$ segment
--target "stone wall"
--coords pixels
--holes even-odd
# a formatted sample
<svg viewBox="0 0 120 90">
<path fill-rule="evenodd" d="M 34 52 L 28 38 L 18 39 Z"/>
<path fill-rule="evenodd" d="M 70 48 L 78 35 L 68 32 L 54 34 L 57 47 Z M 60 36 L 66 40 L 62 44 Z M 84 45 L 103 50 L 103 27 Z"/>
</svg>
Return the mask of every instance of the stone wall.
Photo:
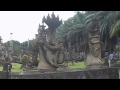
<svg viewBox="0 0 120 90">
<path fill-rule="evenodd" d="M 99 69 L 78 69 L 68 70 L 64 70 L 53 72 L 47 72 L 41 73 L 37 71 L 24 72 L 20 73 L 11 73 L 11 79 L 119 79 L 118 68 L 103 68 Z"/>
<path fill-rule="evenodd" d="M 8 73 L 4 71 L 0 71 L 0 79 L 7 79 L 8 77 Z"/>
</svg>

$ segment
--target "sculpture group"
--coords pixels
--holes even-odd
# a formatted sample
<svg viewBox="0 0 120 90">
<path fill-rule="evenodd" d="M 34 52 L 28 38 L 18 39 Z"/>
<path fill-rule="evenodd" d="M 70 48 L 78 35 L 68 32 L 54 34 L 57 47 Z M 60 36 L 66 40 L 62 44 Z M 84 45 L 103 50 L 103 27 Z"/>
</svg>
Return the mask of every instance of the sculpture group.
<svg viewBox="0 0 120 90">
<path fill-rule="evenodd" d="M 40 60 L 38 65 L 38 69 L 41 70 L 55 70 L 60 66 L 58 65 L 64 63 L 64 62 L 67 57 L 67 54 L 65 54 L 65 50 L 62 43 L 58 43 L 55 38 L 56 31 L 56 27 L 57 29 L 62 23 L 63 22 L 59 20 L 59 17 L 55 17 L 54 13 L 53 13 L 50 18 L 49 13 L 48 15 L 45 19 L 45 17 L 43 17 L 42 25 L 39 25 L 38 34 L 36 34 L 36 38 L 38 46 L 39 46 L 39 50 Z M 87 45 L 89 46 L 89 49 L 86 54 L 87 54 L 87 58 L 86 58 L 85 62 L 87 66 L 101 66 L 102 62 L 101 64 L 101 60 L 100 58 L 101 52 L 100 39 L 99 28 L 96 22 L 96 20 L 94 20 L 92 24 L 94 25 L 90 28 L 89 29 L 87 33 L 86 33 L 88 37 L 86 37 L 86 39 L 83 45 L 82 43 L 80 47 L 83 47 Z M 48 27 L 46 30 L 44 24 L 45 23 Z M 71 57 L 73 55 L 72 53 Z"/>
<path fill-rule="evenodd" d="M 36 43 L 32 48 L 32 61 L 30 65 L 28 66 L 37 66 L 37 69 L 40 70 L 56 70 L 62 65 L 67 66 L 65 63 L 69 61 L 76 61 L 80 60 L 80 54 L 75 52 L 74 47 L 67 47 L 69 48 L 68 50 L 63 46 L 63 42 L 59 42 L 57 41 L 55 36 L 56 34 L 56 30 L 62 23 L 62 19 L 61 21 L 57 15 L 57 18 L 53 12 L 51 16 L 50 17 L 49 13 L 47 17 L 44 16 L 42 20 L 42 25 L 39 25 L 38 32 L 38 34 L 36 34 Z M 85 64 L 86 66 L 90 68 L 93 67 L 93 68 L 97 67 L 101 67 L 102 66 L 101 51 L 102 50 L 101 47 L 100 33 L 99 26 L 97 22 L 98 22 L 96 18 L 95 17 L 91 23 L 90 27 L 85 28 L 87 29 L 85 33 L 84 34 L 84 42 L 80 44 L 79 48 L 83 51 L 83 49 L 85 49 L 83 53 L 82 51 L 82 55 L 84 52 L 85 56 L 84 58 Z M 115 52 L 116 58 L 118 61 L 118 54 L 120 58 L 119 52 L 120 50 L 120 45 L 119 43 L 117 44 Z M 0 50 L 3 50 L 3 48 L 1 44 L 1 37 L 0 39 Z M 4 55 L 2 51 L 0 51 L 0 57 L 3 57 Z M 41 60 L 37 61 L 38 54 L 40 58 L 39 59 Z M 105 62 L 109 59 L 107 58 Z"/>
</svg>

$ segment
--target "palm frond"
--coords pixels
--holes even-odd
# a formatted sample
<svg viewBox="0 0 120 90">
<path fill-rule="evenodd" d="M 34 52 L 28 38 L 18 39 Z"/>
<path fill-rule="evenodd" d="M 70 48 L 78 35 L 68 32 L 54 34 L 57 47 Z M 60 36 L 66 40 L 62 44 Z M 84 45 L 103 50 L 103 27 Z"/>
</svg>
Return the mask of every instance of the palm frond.
<svg viewBox="0 0 120 90">
<path fill-rule="evenodd" d="M 67 35 L 69 39 L 75 35 L 75 34 L 80 32 L 83 33 L 81 32 L 85 30 L 85 26 L 82 24 L 78 24 L 76 25 L 75 25 L 69 28 L 69 33 L 68 31 Z"/>
<path fill-rule="evenodd" d="M 120 20 L 118 21 L 114 24 L 112 25 L 109 33 L 110 34 L 110 38 L 112 38 L 120 29 Z"/>
<path fill-rule="evenodd" d="M 95 14 L 91 14 L 87 16 L 86 15 L 85 21 L 94 17 Z"/>
</svg>

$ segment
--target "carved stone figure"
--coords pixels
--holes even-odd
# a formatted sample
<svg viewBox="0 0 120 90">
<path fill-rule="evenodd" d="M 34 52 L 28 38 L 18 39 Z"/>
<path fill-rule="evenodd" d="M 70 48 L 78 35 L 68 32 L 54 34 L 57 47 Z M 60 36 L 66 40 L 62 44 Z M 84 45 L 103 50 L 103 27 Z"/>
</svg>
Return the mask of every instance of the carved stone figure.
<svg viewBox="0 0 120 90">
<path fill-rule="evenodd" d="M 63 62 L 60 62 L 61 56 L 60 58 L 61 51 L 63 47 L 63 44 L 61 43 L 58 45 L 55 40 L 55 33 L 57 32 L 54 30 L 62 24 L 62 21 L 59 21 L 59 17 L 55 17 L 54 12 L 51 16 L 50 18 L 49 13 L 46 19 L 44 16 L 43 21 L 43 25 L 45 22 L 48 26 L 48 30 L 47 28 L 46 30 L 44 25 L 40 26 L 38 32 L 39 30 L 39 37 L 38 41 L 40 48 L 39 46 L 40 56 L 40 60 L 38 65 L 38 69 L 41 70 L 56 70 L 58 68 L 58 64 Z"/>
<path fill-rule="evenodd" d="M 100 37 L 100 33 L 97 21 L 95 18 L 91 23 L 91 25 L 89 25 L 88 29 L 87 27 L 87 32 L 85 34 L 85 42 L 83 44 L 82 43 L 80 47 L 85 47 L 86 46 L 87 47 L 86 50 L 87 57 L 85 61 L 85 64 L 89 67 L 98 67 L 102 65 L 101 58 L 101 46 Z"/>
<path fill-rule="evenodd" d="M 114 61 L 119 61 L 120 59 L 120 38 L 118 38 L 118 40 L 114 50 L 114 54 L 113 52 L 114 56 Z"/>
</svg>

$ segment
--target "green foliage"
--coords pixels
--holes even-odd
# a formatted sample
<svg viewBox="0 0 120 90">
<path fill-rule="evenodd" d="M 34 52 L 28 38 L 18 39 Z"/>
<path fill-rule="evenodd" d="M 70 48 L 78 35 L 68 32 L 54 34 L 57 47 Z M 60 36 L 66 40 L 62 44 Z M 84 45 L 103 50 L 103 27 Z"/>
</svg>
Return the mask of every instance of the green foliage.
<svg viewBox="0 0 120 90">
<path fill-rule="evenodd" d="M 37 61 L 40 61 L 40 56 L 38 54 Z"/>
<path fill-rule="evenodd" d="M 12 67 L 11 71 L 14 72 L 22 72 L 24 70 L 20 69 L 20 68 L 22 64 L 14 63 L 12 63 Z"/>
<path fill-rule="evenodd" d="M 114 36 L 115 38 L 116 34 L 118 37 L 118 33 L 120 30 L 120 11 L 85 11 L 85 13 L 77 12 L 76 13 L 74 16 L 65 21 L 64 22 L 57 30 L 56 33 L 56 39 L 59 41 L 68 42 L 66 43 L 70 42 L 74 42 L 74 44 L 79 41 L 79 38 L 82 38 L 83 41 L 85 39 L 84 34 L 87 30 L 93 29 L 95 25 L 98 25 L 98 29 L 100 30 L 101 39 L 102 41 L 105 45 L 105 49 L 109 51 L 111 47 L 112 45 L 113 47 L 112 41 Z"/>
<path fill-rule="evenodd" d="M 19 50 L 20 46 L 21 45 L 19 41 L 12 40 L 13 44 L 13 51 L 14 49 L 13 55 L 15 56 L 19 54 Z M 10 41 L 8 41 L 4 43 L 5 48 L 8 49 L 10 45 Z"/>
<path fill-rule="evenodd" d="M 118 24 L 119 26 L 120 15 L 120 11 L 99 11 L 98 14 L 97 12 L 95 16 L 98 18 L 100 29 L 100 31 L 104 33 L 102 34 L 106 34 L 106 36 L 108 32 L 109 33 L 108 37 L 109 35 L 109 38 L 111 38 L 116 34 L 119 29 L 117 28 L 119 28 Z"/>
<path fill-rule="evenodd" d="M 19 56 L 13 56 L 13 61 L 15 62 L 19 62 L 21 60 L 17 57 Z"/>
<path fill-rule="evenodd" d="M 27 49 L 28 45 L 28 41 L 26 41 L 22 43 L 21 43 L 18 41 L 13 40 L 12 43 L 13 41 L 13 56 L 19 56 L 20 50 L 23 49 Z M 30 51 L 35 44 L 36 44 L 36 40 L 34 38 L 33 40 L 29 40 L 29 43 Z M 10 45 L 10 41 L 8 41 L 3 44 L 7 50 L 8 50 L 8 49 Z"/>
<path fill-rule="evenodd" d="M 12 67 L 11 71 L 14 72 L 22 72 L 24 70 L 20 69 L 20 68 L 22 64 L 14 63 L 12 63 Z M 0 66 L 0 70 L 4 69 L 2 68 L 4 67 Z"/>
<path fill-rule="evenodd" d="M 81 30 L 82 31 L 86 28 L 84 26 L 85 18 L 85 14 L 80 12 L 76 12 L 76 14 L 72 17 L 65 21 L 64 22 L 60 27 L 59 26 L 56 32 L 56 39 L 59 41 L 64 41 L 65 37 L 68 41 L 69 40 L 74 37 L 76 33 L 81 32 L 82 34 Z"/>
<path fill-rule="evenodd" d="M 27 59 L 28 61 L 28 55 L 23 55 L 21 59 L 21 62 L 25 63 L 26 61 Z"/>
<path fill-rule="evenodd" d="M 29 40 L 29 46 L 30 48 L 34 46 L 36 44 L 36 40 L 34 38 L 33 40 Z M 27 46 L 28 48 L 28 41 L 24 41 L 26 42 L 21 43 L 21 48 L 26 49 Z"/>
<path fill-rule="evenodd" d="M 110 38 L 112 38 L 120 29 L 120 20 L 118 21 L 111 26 L 110 33 Z"/>
</svg>

